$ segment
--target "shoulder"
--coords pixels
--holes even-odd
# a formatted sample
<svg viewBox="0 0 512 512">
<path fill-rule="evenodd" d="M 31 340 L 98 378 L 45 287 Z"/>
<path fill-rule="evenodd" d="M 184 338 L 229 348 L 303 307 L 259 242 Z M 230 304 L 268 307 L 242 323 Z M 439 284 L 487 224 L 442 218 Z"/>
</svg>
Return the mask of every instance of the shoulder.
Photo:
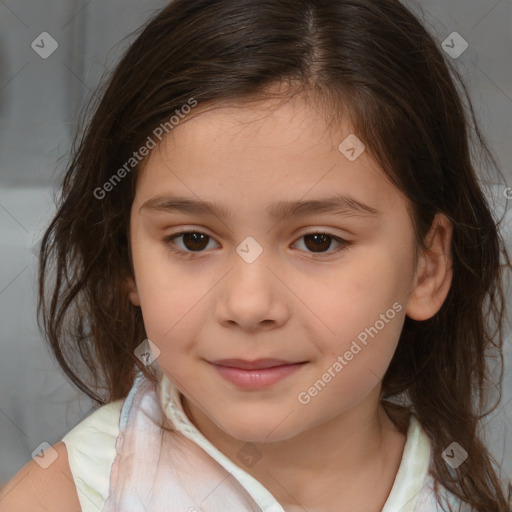
<svg viewBox="0 0 512 512">
<path fill-rule="evenodd" d="M 99 408 L 87 417 L 65 435 L 61 440 L 67 446 L 68 461 L 83 511 L 94 511 L 101 510 L 108 495 L 111 469 L 116 453 L 116 444 L 119 433 L 119 417 L 124 400 L 118 400 Z"/>
<path fill-rule="evenodd" d="M 66 446 L 62 441 L 52 446 L 52 456 L 57 458 L 45 469 L 33 460 L 26 464 L 0 491 L 0 512 L 25 512 L 29 510 L 33 512 L 46 512 L 50 510 L 54 512 L 78 512 L 82 511 L 68 460 Z"/>
<path fill-rule="evenodd" d="M 116 451 L 115 446 L 119 431 L 119 417 L 123 400 L 119 400 L 100 407 L 80 422 L 63 437 L 61 441 L 52 446 L 53 451 L 47 450 L 55 460 L 45 469 L 33 460 L 23 467 L 0 492 L 0 512 L 13 512 L 30 510 L 34 512 L 85 511 L 101 510 L 108 495 L 110 472 Z"/>
<path fill-rule="evenodd" d="M 113 444 L 119 433 L 119 420 L 121 409 L 124 401 L 121 399 L 102 406 L 97 409 L 81 421 L 61 439 L 67 445 L 70 461 L 74 455 L 73 451 L 86 449 L 84 456 L 96 457 L 105 454 L 102 450 L 106 444 Z"/>
</svg>

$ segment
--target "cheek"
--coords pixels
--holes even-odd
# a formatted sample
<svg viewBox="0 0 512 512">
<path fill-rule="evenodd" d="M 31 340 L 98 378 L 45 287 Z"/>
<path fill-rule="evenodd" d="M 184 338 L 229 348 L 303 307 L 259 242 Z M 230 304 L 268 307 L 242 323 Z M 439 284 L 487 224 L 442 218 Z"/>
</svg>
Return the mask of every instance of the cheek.
<svg viewBox="0 0 512 512">
<path fill-rule="evenodd" d="M 194 276 L 192 272 L 183 270 L 183 266 L 179 267 L 171 262 L 164 249 L 160 248 L 154 241 L 148 241 L 143 251 L 139 249 L 145 245 L 142 243 L 134 244 L 133 253 L 133 259 L 142 314 L 146 330 L 148 336 L 159 348 L 163 352 L 172 348 L 174 352 L 180 350 L 180 340 L 193 339 L 195 332 L 198 328 L 196 318 L 203 313 L 204 303 L 201 299 L 206 296 L 211 286 L 203 280 L 199 281 Z"/>
<path fill-rule="evenodd" d="M 316 366 L 305 381 L 302 396 L 311 401 L 312 411 L 320 417 L 325 417 L 327 411 L 338 413 L 351 408 L 371 393 L 383 378 L 395 351 L 403 324 L 405 308 L 397 301 L 390 303 L 384 300 L 382 307 L 368 303 L 366 308 L 353 308 L 354 315 L 358 317 L 350 320 L 350 312 L 346 313 L 347 321 L 342 321 L 346 314 L 340 315 L 338 310 L 338 321 L 336 328 L 339 335 L 335 343 L 325 344 L 317 347 L 322 354 L 320 365 Z"/>
<path fill-rule="evenodd" d="M 342 347 L 366 328 L 374 325 L 397 302 L 404 312 L 412 274 L 411 258 L 406 252 L 383 246 L 377 247 L 359 252 L 341 262 L 337 271 L 333 272 L 323 283 L 321 287 L 310 287 L 307 294 L 323 322 L 329 327 L 328 339 L 337 339 Z M 397 306 L 386 317 L 395 317 Z M 390 321 L 386 326 L 394 325 L 397 321 Z"/>
<path fill-rule="evenodd" d="M 333 406 L 344 408 L 363 399 L 382 379 L 394 354 L 403 325 L 408 291 L 408 283 L 412 278 L 412 257 L 408 251 L 382 245 L 345 260 L 336 277 L 328 281 L 325 293 L 317 294 L 321 301 L 320 309 L 322 321 L 330 327 L 328 334 L 325 329 L 309 338 L 317 341 L 315 345 L 323 360 L 321 371 L 330 370 L 335 376 L 328 385 L 330 391 L 322 392 L 321 402 L 317 404 L 318 408 Z M 316 370 L 309 380 L 311 385 L 323 376 Z"/>
</svg>

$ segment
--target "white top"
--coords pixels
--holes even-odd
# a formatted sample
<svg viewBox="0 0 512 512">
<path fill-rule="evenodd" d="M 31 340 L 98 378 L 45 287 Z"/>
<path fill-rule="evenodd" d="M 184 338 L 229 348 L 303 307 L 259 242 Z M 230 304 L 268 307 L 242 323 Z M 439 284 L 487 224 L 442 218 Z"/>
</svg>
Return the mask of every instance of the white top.
<svg viewBox="0 0 512 512">
<path fill-rule="evenodd" d="M 125 408 L 134 401 L 129 399 L 119 400 L 101 407 L 82 421 L 63 437 L 62 441 L 66 444 L 70 466 L 83 512 L 97 512 L 103 510 L 111 489 L 110 484 L 111 471 L 116 454 L 116 444 L 120 431 L 121 412 L 124 404 Z M 401 463 L 391 491 L 382 512 L 442 512 L 436 500 L 432 489 L 432 480 L 428 473 L 431 445 L 428 438 L 415 417 L 411 416 Z M 160 405 L 166 416 L 171 420 L 177 431 L 184 435 L 202 449 L 198 451 L 205 460 L 211 457 L 235 477 L 263 512 L 284 512 L 283 508 L 266 488 L 243 469 L 231 461 L 206 439 L 189 420 L 183 409 L 177 388 L 163 375 L 160 386 Z M 138 387 L 134 384 L 131 393 Z M 143 378 L 140 373 L 136 380 Z M 128 412 L 123 410 L 123 417 Z"/>
</svg>

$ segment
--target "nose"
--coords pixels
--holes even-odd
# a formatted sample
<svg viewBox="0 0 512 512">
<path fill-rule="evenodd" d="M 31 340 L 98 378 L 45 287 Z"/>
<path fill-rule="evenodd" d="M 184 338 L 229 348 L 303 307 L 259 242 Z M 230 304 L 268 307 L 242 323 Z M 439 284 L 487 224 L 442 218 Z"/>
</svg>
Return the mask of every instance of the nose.
<svg viewBox="0 0 512 512">
<path fill-rule="evenodd" d="M 249 263 L 237 255 L 233 260 L 233 267 L 219 284 L 216 306 L 216 313 L 217 321 L 225 326 L 236 325 L 247 331 L 264 330 L 270 330 L 283 326 L 289 318 L 292 304 L 291 295 L 292 295 L 275 265 L 271 266 L 263 254 L 251 263 Z"/>
</svg>

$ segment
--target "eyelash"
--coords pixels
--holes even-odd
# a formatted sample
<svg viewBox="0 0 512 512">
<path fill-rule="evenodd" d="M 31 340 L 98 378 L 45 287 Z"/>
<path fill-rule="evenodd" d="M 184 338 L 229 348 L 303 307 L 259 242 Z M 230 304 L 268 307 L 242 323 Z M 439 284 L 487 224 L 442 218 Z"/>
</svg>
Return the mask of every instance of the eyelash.
<svg viewBox="0 0 512 512">
<path fill-rule="evenodd" d="M 192 230 L 188 231 L 181 231 L 165 237 L 162 241 L 167 248 L 173 252 L 186 259 L 193 259 L 195 254 L 200 254 L 206 251 L 185 251 L 180 249 L 176 249 L 174 239 L 186 234 L 195 234 L 204 235 L 210 239 L 212 239 L 212 237 L 200 231 Z M 324 254 L 328 256 L 318 256 L 319 253 L 310 253 L 314 259 L 324 259 L 329 256 L 346 250 L 353 243 L 339 237 L 323 231 L 314 231 L 303 234 L 298 240 L 306 236 L 315 235 L 324 235 L 335 240 L 342 244 L 338 248 L 330 252 Z"/>
</svg>

